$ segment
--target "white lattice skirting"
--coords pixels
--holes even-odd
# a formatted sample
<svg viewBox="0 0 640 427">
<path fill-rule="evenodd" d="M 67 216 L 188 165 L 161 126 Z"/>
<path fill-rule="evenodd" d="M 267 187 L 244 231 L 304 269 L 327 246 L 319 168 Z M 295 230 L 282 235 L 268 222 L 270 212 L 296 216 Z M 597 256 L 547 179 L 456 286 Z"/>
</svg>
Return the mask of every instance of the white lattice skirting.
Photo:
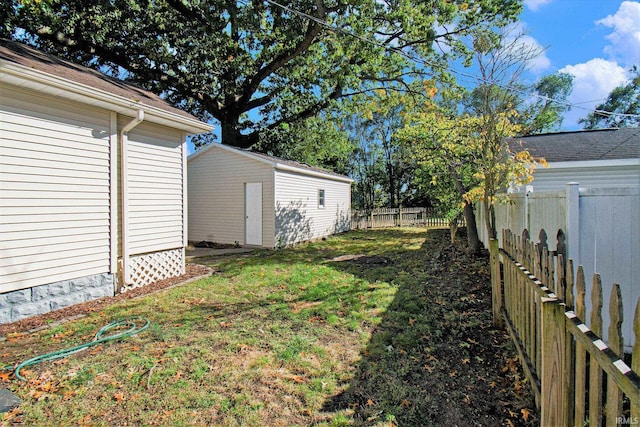
<svg viewBox="0 0 640 427">
<path fill-rule="evenodd" d="M 122 287 L 121 292 L 150 284 L 160 280 L 181 275 L 185 273 L 185 269 L 184 250 L 178 249 L 133 256 L 129 260 L 129 267 L 131 283 Z"/>
</svg>

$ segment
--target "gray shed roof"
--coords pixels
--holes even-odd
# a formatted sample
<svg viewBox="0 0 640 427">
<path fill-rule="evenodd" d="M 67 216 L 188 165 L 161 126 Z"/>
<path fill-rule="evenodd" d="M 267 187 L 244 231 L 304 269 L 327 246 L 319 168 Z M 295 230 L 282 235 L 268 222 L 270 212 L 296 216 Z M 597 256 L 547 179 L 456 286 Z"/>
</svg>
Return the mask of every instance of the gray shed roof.
<svg viewBox="0 0 640 427">
<path fill-rule="evenodd" d="M 190 121 L 199 121 L 196 117 L 184 111 L 174 107 L 155 94 L 118 79 L 106 75 L 96 70 L 61 59 L 53 55 L 47 54 L 21 43 L 0 38 L 0 70 L 2 66 L 2 62 L 11 63 L 36 71 L 47 74 L 127 100 L 132 104 L 142 105 L 150 107 Z M 211 129 L 213 126 L 202 124 Z"/>
<path fill-rule="evenodd" d="M 516 152 L 526 148 L 535 157 L 542 157 L 548 162 L 559 162 L 605 160 L 634 159 L 640 158 L 640 128 L 622 128 L 616 129 L 586 130 L 535 135 L 511 139 L 510 144 L 511 149 Z"/>
<path fill-rule="evenodd" d="M 353 182 L 353 179 L 348 177 L 323 168 L 281 158 L 264 154 L 217 143 L 212 143 L 191 154 L 187 160 L 192 160 L 213 149 L 220 149 L 235 153 L 265 163 L 269 164 L 278 169 L 290 168 L 295 170 L 300 173 L 305 173 L 311 175 L 321 175 L 327 178 L 347 182 Z"/>
</svg>

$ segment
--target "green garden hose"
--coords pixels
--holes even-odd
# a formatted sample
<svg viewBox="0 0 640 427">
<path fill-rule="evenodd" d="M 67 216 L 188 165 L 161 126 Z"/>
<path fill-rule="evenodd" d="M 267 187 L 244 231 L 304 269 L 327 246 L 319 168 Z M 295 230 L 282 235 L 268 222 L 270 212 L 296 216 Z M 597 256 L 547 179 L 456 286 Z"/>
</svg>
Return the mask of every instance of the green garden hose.
<svg viewBox="0 0 640 427">
<path fill-rule="evenodd" d="M 85 349 L 105 342 L 122 339 L 136 334 L 141 332 L 149 327 L 150 321 L 145 318 L 130 318 L 126 319 L 114 321 L 101 328 L 96 334 L 94 340 L 74 347 L 53 352 L 37 356 L 20 363 L 14 370 L 15 377 L 23 381 L 27 380 L 20 375 L 20 370 L 26 367 L 41 363 L 47 361 L 51 361 L 64 358 Z M 122 328 L 127 326 L 129 329 L 110 335 L 104 335 L 109 331 L 116 328 Z M 141 326 L 137 325 L 142 322 L 145 323 Z"/>
</svg>

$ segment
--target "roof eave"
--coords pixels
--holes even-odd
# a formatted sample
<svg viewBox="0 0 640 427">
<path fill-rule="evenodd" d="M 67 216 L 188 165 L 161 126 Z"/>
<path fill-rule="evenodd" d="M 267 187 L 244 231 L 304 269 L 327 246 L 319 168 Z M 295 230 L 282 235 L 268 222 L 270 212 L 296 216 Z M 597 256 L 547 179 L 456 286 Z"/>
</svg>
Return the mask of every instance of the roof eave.
<svg viewBox="0 0 640 427">
<path fill-rule="evenodd" d="M 275 166 L 276 169 L 284 171 L 297 173 L 320 178 L 342 182 L 351 183 L 355 181 L 348 177 L 344 176 L 336 175 L 328 173 L 324 173 L 317 171 L 300 168 L 280 163 L 276 163 Z"/>
<path fill-rule="evenodd" d="M 292 172 L 341 182 L 350 183 L 355 181 L 349 177 L 327 173 L 297 167 L 277 162 L 271 161 L 260 156 L 256 156 L 249 152 L 217 143 L 213 143 L 190 155 L 187 160 L 192 161 L 209 151 L 213 149 L 221 149 L 268 165 L 277 170 Z"/>
<path fill-rule="evenodd" d="M 183 130 L 191 134 L 205 133 L 214 129 L 212 125 L 202 122 L 194 117 L 192 118 L 156 107 L 145 104 L 136 100 L 120 96 L 57 76 L 8 61 L 0 59 L 0 82 L 4 82 L 46 94 L 51 95 L 116 112 L 125 115 L 135 117 L 138 110 L 142 109 L 145 113 L 145 121 Z"/>
</svg>

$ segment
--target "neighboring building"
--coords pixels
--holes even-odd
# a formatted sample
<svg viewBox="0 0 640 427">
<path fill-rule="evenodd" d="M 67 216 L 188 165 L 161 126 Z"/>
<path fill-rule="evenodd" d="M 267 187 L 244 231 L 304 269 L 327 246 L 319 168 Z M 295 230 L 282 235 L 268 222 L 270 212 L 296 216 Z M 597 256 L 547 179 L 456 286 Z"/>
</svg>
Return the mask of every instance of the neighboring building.
<svg viewBox="0 0 640 427">
<path fill-rule="evenodd" d="M 559 229 L 563 230 L 568 258 L 573 260 L 575 266 L 582 265 L 587 279 L 587 306 L 590 307 L 590 282 L 596 271 L 601 277 L 607 302 L 614 282 L 621 286 L 625 317 L 623 332 L 625 339 L 633 337 L 631 322 L 636 303 L 640 297 L 640 287 L 637 282 L 640 275 L 640 165 L 640 128 L 623 128 L 555 133 L 517 138 L 511 145 L 513 152 L 525 148 L 535 157 L 543 157 L 549 164 L 548 168 L 539 166 L 535 169 L 533 182 L 525 187 L 512 189 L 509 204 L 496 206 L 496 220 L 499 237 L 501 229 L 508 229 L 519 235 L 527 228 L 533 241 L 537 242 L 540 230 L 545 229 L 549 250 L 557 250 L 556 237 Z M 477 211 L 478 230 L 486 247 L 488 242 L 481 206 Z M 605 314 L 605 331 L 608 325 L 608 314 Z"/>
<path fill-rule="evenodd" d="M 180 110 L 172 107 L 155 95 L 88 68 L 64 61 L 15 42 L 0 39 L 0 324 L 96 298 L 184 273 L 186 168 L 186 135 L 211 131 L 211 126 Z"/>
<path fill-rule="evenodd" d="M 193 242 L 205 241 L 271 248 L 280 247 L 303 241 L 315 239 L 348 230 L 350 219 L 351 179 L 325 170 L 273 157 L 216 144 L 211 144 L 188 157 L 188 239 Z"/>
<path fill-rule="evenodd" d="M 542 157 L 548 162 L 549 167 L 538 166 L 534 172 L 534 182 L 527 188 L 535 192 L 553 190 L 563 190 L 567 182 L 579 182 L 581 187 L 615 187 L 640 186 L 640 128 L 622 128 L 618 129 L 588 130 L 534 135 L 516 139 L 511 145 L 512 151 L 528 150 L 535 158 Z M 524 187 L 515 191 L 527 191 Z"/>
</svg>

